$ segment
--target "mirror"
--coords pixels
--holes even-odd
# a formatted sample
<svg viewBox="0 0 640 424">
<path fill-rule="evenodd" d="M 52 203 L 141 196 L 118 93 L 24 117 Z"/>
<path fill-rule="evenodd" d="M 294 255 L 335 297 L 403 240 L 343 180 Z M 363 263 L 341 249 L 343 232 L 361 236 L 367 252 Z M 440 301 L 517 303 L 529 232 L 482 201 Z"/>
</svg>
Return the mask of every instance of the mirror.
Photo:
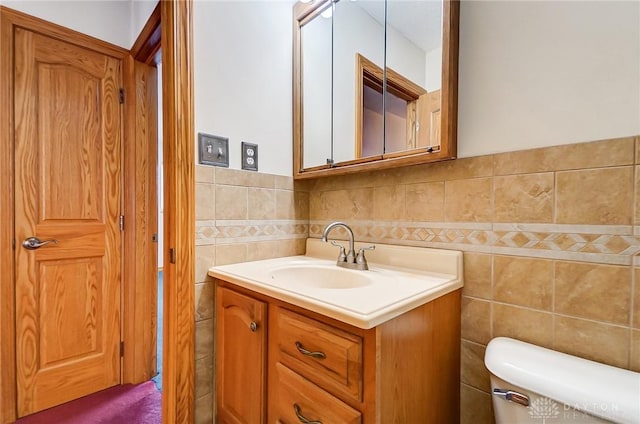
<svg viewBox="0 0 640 424">
<path fill-rule="evenodd" d="M 298 179 L 409 165 L 455 158 L 456 146 L 458 28 L 459 1 L 411 0 L 317 0 L 312 3 L 297 3 L 294 8 L 294 177 Z"/>
<path fill-rule="evenodd" d="M 303 66 L 301 70 L 304 76 L 301 80 L 302 90 L 305 94 L 302 110 L 302 121 L 304 122 L 302 138 L 306 144 L 303 160 L 305 167 L 313 167 L 326 164 L 326 160 L 332 157 L 330 140 L 332 136 L 332 20 L 320 17 L 311 20 L 300 29 L 301 42 L 304 46 L 302 53 L 301 62 Z M 331 4 L 327 3 L 327 10 L 331 10 Z M 319 11 L 326 14 L 324 10 Z"/>
<path fill-rule="evenodd" d="M 369 109 L 363 109 L 361 100 L 363 91 L 362 74 L 359 70 L 358 58 L 363 57 L 379 68 L 384 68 L 385 55 L 384 0 L 362 0 L 360 1 L 340 1 L 334 4 L 333 23 L 333 40 L 334 44 L 333 59 L 334 80 L 333 85 L 333 98 L 334 128 L 332 142 L 334 150 L 333 164 L 347 162 L 362 157 L 358 152 L 361 150 L 354 137 L 365 129 L 369 144 L 382 147 L 384 140 L 384 125 L 381 113 L 383 109 L 382 86 L 380 86 L 380 95 L 376 97 L 367 96 Z M 372 110 L 378 110 L 377 114 L 366 113 Z M 375 18 L 369 11 L 374 12 L 380 19 Z"/>
</svg>

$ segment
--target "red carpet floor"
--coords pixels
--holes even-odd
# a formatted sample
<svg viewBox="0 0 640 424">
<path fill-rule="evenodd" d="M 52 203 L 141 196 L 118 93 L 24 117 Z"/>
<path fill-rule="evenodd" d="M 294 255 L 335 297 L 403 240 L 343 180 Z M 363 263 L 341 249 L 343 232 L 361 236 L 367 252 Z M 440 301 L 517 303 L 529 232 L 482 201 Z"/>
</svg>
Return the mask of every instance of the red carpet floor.
<svg viewBox="0 0 640 424">
<path fill-rule="evenodd" d="M 161 395 L 152 380 L 138 385 L 128 385 L 116 386 L 59 406 L 19 419 L 15 424 L 161 424 Z"/>
</svg>

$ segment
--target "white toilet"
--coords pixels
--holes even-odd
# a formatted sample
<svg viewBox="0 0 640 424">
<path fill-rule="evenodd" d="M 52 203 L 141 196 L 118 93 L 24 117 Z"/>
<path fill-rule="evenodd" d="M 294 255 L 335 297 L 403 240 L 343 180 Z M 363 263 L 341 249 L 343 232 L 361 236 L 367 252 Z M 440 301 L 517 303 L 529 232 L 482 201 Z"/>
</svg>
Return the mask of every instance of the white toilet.
<svg viewBox="0 0 640 424">
<path fill-rule="evenodd" d="M 497 337 L 488 344 L 485 355 L 485 364 L 491 374 L 491 381 L 494 412 L 497 424 L 543 423 L 617 423 L 640 424 L 640 374 L 561 353 L 505 337 Z"/>
</svg>

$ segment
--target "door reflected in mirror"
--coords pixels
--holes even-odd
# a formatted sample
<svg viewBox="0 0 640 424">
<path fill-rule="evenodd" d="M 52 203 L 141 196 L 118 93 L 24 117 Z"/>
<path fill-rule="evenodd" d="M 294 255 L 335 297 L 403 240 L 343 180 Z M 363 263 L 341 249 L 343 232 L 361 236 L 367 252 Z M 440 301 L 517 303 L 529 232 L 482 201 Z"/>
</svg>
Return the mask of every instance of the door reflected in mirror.
<svg viewBox="0 0 640 424">
<path fill-rule="evenodd" d="M 440 90 L 435 90 L 430 93 L 420 86 L 389 67 L 384 71 L 372 62 L 358 54 L 358 69 L 355 79 L 359 81 L 357 103 L 362 105 L 362 114 L 357 116 L 356 129 L 356 158 L 410 151 L 419 148 L 424 148 L 431 152 L 440 149 L 439 119 L 440 101 Z"/>
<path fill-rule="evenodd" d="M 294 120 L 301 119 L 294 127 L 294 177 L 299 178 L 413 164 L 454 158 L 456 153 L 457 71 L 458 1 L 404 0 L 376 0 L 342 1 L 322 0 L 309 4 L 296 3 L 294 14 L 294 97 L 301 100 L 294 103 Z M 323 17 L 320 11 L 330 7 L 333 13 L 330 17 Z"/>
</svg>

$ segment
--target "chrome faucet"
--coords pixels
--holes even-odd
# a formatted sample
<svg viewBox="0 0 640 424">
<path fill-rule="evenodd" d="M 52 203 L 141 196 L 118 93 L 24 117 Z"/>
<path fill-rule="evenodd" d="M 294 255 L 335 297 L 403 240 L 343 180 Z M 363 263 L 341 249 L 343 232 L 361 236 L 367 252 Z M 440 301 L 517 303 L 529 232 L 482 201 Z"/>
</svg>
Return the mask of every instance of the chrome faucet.
<svg viewBox="0 0 640 424">
<path fill-rule="evenodd" d="M 340 250 L 337 262 L 337 266 L 353 269 L 362 270 L 368 270 L 368 265 L 364 253 L 365 250 L 374 250 L 375 246 L 374 245 L 364 248 L 359 249 L 357 257 L 355 253 L 354 238 L 353 230 L 345 223 L 341 222 L 333 222 L 325 227 L 321 239 L 324 243 L 328 241 L 327 236 L 331 230 L 337 227 L 343 227 L 347 232 L 349 239 L 349 248 L 348 253 L 345 253 L 345 247 L 331 240 L 331 244 L 340 248 Z"/>
</svg>

